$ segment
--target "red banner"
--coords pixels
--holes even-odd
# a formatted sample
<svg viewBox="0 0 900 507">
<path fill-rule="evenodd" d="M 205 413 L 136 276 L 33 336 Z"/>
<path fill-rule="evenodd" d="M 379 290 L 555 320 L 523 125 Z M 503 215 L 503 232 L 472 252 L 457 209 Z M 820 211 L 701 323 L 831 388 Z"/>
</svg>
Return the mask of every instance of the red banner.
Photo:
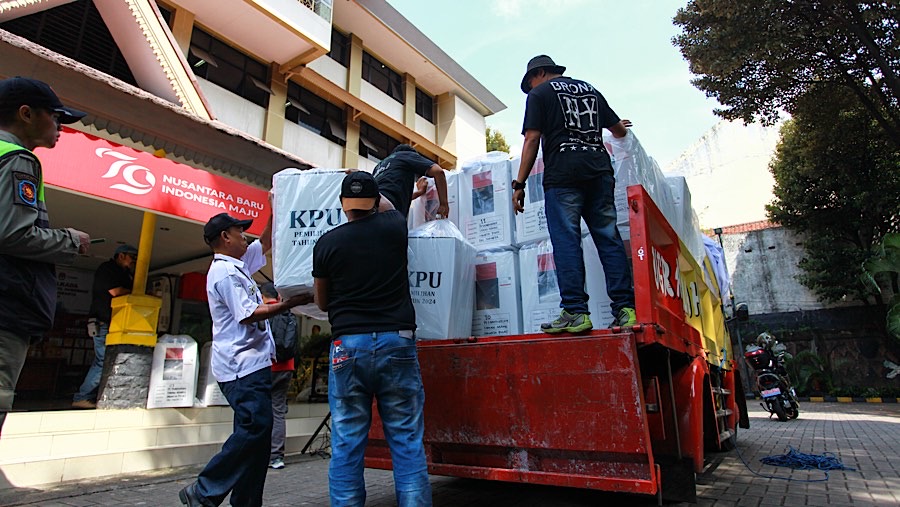
<svg viewBox="0 0 900 507">
<path fill-rule="evenodd" d="M 268 192 L 239 182 L 144 152 L 110 142 L 100 138 L 64 127 L 56 147 L 51 150 L 40 149 L 37 153 L 42 162 L 45 184 L 51 186 L 126 204 L 130 206 L 183 218 L 202 223 L 218 213 L 226 212 L 239 219 L 255 219 L 248 232 L 255 235 L 261 234 L 269 215 Z"/>
</svg>

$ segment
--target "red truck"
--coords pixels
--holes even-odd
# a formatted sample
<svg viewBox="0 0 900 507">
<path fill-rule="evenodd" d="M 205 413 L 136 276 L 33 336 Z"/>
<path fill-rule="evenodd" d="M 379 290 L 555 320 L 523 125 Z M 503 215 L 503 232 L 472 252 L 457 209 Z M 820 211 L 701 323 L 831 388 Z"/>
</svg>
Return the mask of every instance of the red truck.
<svg viewBox="0 0 900 507">
<path fill-rule="evenodd" d="M 642 186 L 630 186 L 627 191 L 631 234 L 629 247 L 635 284 L 637 326 L 563 336 L 527 335 L 420 341 L 419 358 L 426 396 L 424 440 L 430 474 L 593 489 L 658 496 L 659 500 L 695 501 L 695 474 L 702 470 L 706 452 L 731 449 L 739 426 L 749 428 L 746 404 L 715 280 L 709 265 L 698 265 Z M 376 414 L 365 459 L 367 468 L 391 469 L 390 454 Z"/>
</svg>

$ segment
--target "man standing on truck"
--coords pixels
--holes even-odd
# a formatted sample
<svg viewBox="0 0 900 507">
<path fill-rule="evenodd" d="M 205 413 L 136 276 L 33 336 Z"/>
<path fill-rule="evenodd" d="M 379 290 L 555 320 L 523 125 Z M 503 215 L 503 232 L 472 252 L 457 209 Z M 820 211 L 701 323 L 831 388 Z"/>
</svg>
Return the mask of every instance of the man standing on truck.
<svg viewBox="0 0 900 507">
<path fill-rule="evenodd" d="M 415 186 L 419 178 L 425 176 L 433 178 L 438 193 L 439 205 L 435 214 L 441 218 L 447 218 L 449 211 L 447 192 L 447 183 L 444 171 L 439 165 L 419 154 L 411 145 L 401 144 L 394 149 L 390 155 L 376 165 L 373 174 L 381 192 L 405 218 L 408 216 L 410 204 L 413 198 Z"/>
<path fill-rule="evenodd" d="M 431 491 L 423 442 L 424 422 L 424 395 L 415 342 L 415 312 L 410 297 L 407 266 L 407 222 L 387 199 L 381 199 L 378 184 L 370 174 L 359 171 L 347 175 L 342 182 L 341 203 L 348 221 L 323 235 L 314 246 L 313 269 L 315 300 L 320 309 L 327 311 L 334 339 L 331 345 L 328 389 L 332 423 L 332 456 L 329 468 L 329 486 L 331 505 L 337 507 L 361 506 L 365 505 L 364 455 L 372 414 L 373 396 L 376 401 L 390 451 L 398 506 L 431 506 Z"/>
<path fill-rule="evenodd" d="M 585 271 L 582 252 L 580 222 L 582 218 L 586 222 L 602 263 L 614 319 L 611 327 L 632 325 L 636 322 L 631 271 L 622 240 L 616 226 L 614 195 L 615 180 L 610 158 L 602 142 L 602 129 L 607 128 L 617 139 L 626 136 L 630 122 L 620 119 L 607 103 L 604 97 L 589 83 L 564 76 L 565 67 L 557 65 L 549 56 L 539 55 L 530 60 L 521 83 L 521 90 L 528 95 L 523 129 L 524 139 L 518 177 L 512 181 L 514 209 L 516 213 L 524 211 L 524 192 L 526 181 L 535 162 L 539 145 L 543 148 L 544 171 L 545 209 L 550 238 L 553 246 L 562 309 L 558 319 L 540 326 L 545 333 L 580 332 L 592 329 L 588 306 L 588 294 L 584 291 Z"/>
<path fill-rule="evenodd" d="M 41 164 L 33 150 L 39 147 L 50 149 L 55 147 L 60 135 L 61 125 L 75 122 L 87 114 L 64 106 L 54 91 L 45 82 L 23 77 L 14 77 L 0 81 L 0 312 L 0 430 L 13 404 L 15 387 L 24 364 L 30 343 L 37 340 L 53 326 L 57 299 L 57 282 L 55 263 L 72 263 L 78 254 L 86 254 L 90 244 L 89 234 L 73 229 L 51 229 L 45 200 Z"/>
</svg>

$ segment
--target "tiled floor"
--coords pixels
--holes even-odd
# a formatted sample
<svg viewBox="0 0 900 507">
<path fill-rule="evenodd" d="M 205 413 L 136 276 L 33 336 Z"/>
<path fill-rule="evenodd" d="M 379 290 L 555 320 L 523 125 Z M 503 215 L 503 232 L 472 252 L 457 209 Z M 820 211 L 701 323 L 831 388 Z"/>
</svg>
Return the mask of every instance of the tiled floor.
<svg viewBox="0 0 900 507">
<path fill-rule="evenodd" d="M 803 505 L 821 506 L 900 505 L 900 410 L 899 404 L 802 403 L 800 419 L 784 423 L 769 418 L 750 400 L 751 429 L 739 433 L 739 453 L 732 452 L 708 456 L 708 468 L 698 479 L 698 505 L 798 506 Z M 99 481 L 72 482 L 46 490 L 27 489 L 0 491 L 0 505 L 82 506 L 178 506 L 177 491 L 192 479 L 198 467 L 189 467 Z M 655 499 L 572 489 L 436 477 L 432 481 L 435 506 L 535 506 L 656 505 Z M 292 457 L 285 469 L 268 472 L 265 506 L 328 505 L 327 482 L 327 460 L 314 457 Z M 796 471 L 760 464 L 760 457 L 787 453 L 788 445 L 808 454 L 834 453 L 856 471 L 831 472 L 828 481 L 799 482 L 803 480 L 822 480 L 823 472 Z M 386 507 L 395 505 L 390 471 L 367 470 L 368 506 Z M 776 478 L 755 476 L 741 461 L 741 455 L 753 471 Z"/>
</svg>

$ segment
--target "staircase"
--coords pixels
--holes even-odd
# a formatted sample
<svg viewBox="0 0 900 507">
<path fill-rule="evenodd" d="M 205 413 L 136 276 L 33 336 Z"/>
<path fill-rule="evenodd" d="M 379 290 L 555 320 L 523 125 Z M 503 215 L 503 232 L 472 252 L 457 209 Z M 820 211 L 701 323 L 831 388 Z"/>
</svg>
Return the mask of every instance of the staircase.
<svg viewBox="0 0 900 507">
<path fill-rule="evenodd" d="M 15 412 L 8 414 L 0 439 L 0 489 L 20 487 L 47 486 L 66 481 L 141 472 L 174 467 L 205 464 L 220 448 L 232 431 L 233 422 L 231 408 L 226 407 L 28 412 Z M 286 420 L 286 454 L 296 453 L 301 450 L 328 412 L 328 404 L 290 404 Z"/>
</svg>

